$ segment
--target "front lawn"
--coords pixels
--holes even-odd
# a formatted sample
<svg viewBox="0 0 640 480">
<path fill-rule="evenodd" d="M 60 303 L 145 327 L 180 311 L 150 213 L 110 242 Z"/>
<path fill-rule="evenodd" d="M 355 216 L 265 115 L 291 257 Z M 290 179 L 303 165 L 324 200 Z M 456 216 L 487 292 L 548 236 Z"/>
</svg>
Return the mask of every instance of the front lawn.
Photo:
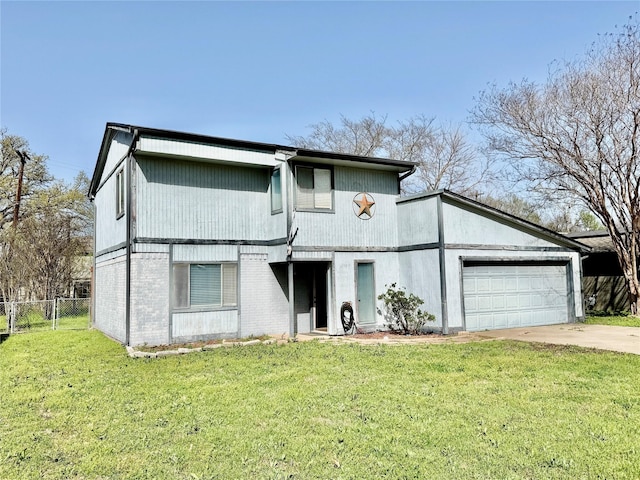
<svg viewBox="0 0 640 480">
<path fill-rule="evenodd" d="M 640 317 L 638 317 L 627 315 L 617 315 L 615 316 L 587 316 L 585 322 L 586 324 L 605 325 L 621 326 L 636 327 L 640 327 Z"/>
<path fill-rule="evenodd" d="M 497 341 L 463 344 L 386 346 L 339 345 L 310 342 L 230 348 L 155 359 L 130 359 L 122 347 L 95 331 L 51 331 L 13 336 L 0 345 L 0 478 L 122 478 L 148 479 L 277 478 L 636 478 L 640 468 L 640 357 L 566 347 Z"/>
</svg>

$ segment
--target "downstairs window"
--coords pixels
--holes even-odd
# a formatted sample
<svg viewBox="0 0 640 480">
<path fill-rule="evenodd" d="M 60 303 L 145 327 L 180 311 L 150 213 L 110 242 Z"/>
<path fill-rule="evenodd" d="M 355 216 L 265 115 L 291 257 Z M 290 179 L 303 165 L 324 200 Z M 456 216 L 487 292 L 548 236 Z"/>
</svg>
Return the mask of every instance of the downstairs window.
<svg viewBox="0 0 640 480">
<path fill-rule="evenodd" d="M 211 263 L 203 264 L 175 263 L 173 267 L 173 304 L 175 309 L 205 309 L 209 307 L 216 308 L 237 306 L 237 263 Z"/>
</svg>

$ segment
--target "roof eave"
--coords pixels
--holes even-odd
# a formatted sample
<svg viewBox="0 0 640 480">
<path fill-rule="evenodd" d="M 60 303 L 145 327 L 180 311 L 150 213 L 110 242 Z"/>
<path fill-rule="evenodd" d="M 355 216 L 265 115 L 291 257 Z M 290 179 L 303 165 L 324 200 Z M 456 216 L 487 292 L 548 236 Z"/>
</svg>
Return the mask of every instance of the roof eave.
<svg viewBox="0 0 640 480">
<path fill-rule="evenodd" d="M 410 202 L 427 198 L 440 196 L 450 200 L 488 213 L 507 222 L 518 225 L 526 230 L 537 232 L 555 243 L 560 243 L 583 253 L 592 252 L 592 248 L 580 242 L 542 226 L 474 200 L 455 193 L 445 189 L 433 190 L 398 199 L 398 203 Z"/>
<path fill-rule="evenodd" d="M 440 191 L 441 195 L 450 199 L 485 211 L 509 222 L 517 224 L 526 229 L 535 231 L 541 233 L 545 236 L 553 241 L 558 242 L 584 253 L 588 253 L 592 250 L 589 246 L 542 226 L 482 203 L 465 197 L 445 189 Z"/>
<path fill-rule="evenodd" d="M 111 141 L 118 131 L 124 131 L 130 133 L 133 131 L 134 127 L 118 123 L 108 122 L 105 127 L 105 130 L 94 170 L 87 194 L 90 199 L 93 198 L 100 184 L 100 180 L 104 170 L 108 153 L 108 148 L 111 142 Z"/>
<path fill-rule="evenodd" d="M 305 161 L 320 160 L 326 163 L 338 163 L 342 162 L 349 163 L 356 165 L 362 164 L 373 165 L 386 169 L 394 170 L 401 173 L 410 171 L 416 167 L 417 163 L 386 158 L 361 156 L 357 155 L 306 149 L 295 149 L 295 154 L 289 159 L 293 161 Z"/>
</svg>

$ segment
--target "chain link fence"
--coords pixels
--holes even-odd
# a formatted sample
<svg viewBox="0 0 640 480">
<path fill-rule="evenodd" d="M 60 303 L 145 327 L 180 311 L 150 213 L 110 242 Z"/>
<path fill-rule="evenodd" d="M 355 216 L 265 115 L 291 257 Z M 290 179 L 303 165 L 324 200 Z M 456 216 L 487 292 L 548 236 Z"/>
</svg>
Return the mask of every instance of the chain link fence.
<svg viewBox="0 0 640 480">
<path fill-rule="evenodd" d="M 9 323 L 9 313 L 10 303 L 0 302 L 0 333 L 8 333 L 10 328 Z"/>
<path fill-rule="evenodd" d="M 91 302 L 91 298 L 61 298 L 56 300 L 55 329 L 65 330 L 74 329 L 87 329 L 90 327 L 89 320 L 89 314 Z"/>
<path fill-rule="evenodd" d="M 87 298 L 61 298 L 53 300 L 20 302 L 0 302 L 0 332 L 17 333 L 32 332 L 46 330 L 76 330 L 89 328 L 89 314 L 91 299 Z"/>
</svg>

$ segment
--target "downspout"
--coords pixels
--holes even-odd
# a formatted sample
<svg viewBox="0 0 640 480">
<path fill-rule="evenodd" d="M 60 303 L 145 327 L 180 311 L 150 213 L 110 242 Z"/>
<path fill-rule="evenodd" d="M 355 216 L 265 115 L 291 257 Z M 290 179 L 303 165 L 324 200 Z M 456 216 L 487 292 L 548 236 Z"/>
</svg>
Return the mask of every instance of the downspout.
<svg viewBox="0 0 640 480">
<path fill-rule="evenodd" d="M 131 197 L 133 189 L 131 184 L 132 180 L 132 169 L 133 153 L 139 134 L 138 129 L 134 129 L 132 142 L 129 148 L 126 159 L 126 176 L 125 174 L 127 188 L 126 201 L 126 271 L 125 294 L 125 345 L 130 346 L 131 302 L 131 266 L 132 244 L 132 202 Z"/>
<path fill-rule="evenodd" d="M 285 161 L 286 169 L 286 183 L 287 221 L 287 272 L 288 294 L 289 303 L 288 305 L 289 327 L 289 336 L 294 338 L 297 334 L 297 326 L 295 321 L 294 280 L 294 267 L 292 257 L 292 243 L 295 236 L 292 231 L 293 225 L 293 202 L 292 169 L 288 159 Z"/>
<path fill-rule="evenodd" d="M 399 182 L 401 182 L 405 179 L 413 174 L 417 169 L 417 165 L 413 165 L 412 169 L 399 177 Z"/>
<path fill-rule="evenodd" d="M 402 196 L 402 181 L 404 180 L 416 172 L 417 169 L 417 165 L 413 165 L 412 169 L 404 174 L 399 176 L 398 179 L 398 194 Z"/>
<path fill-rule="evenodd" d="M 93 237 L 92 241 L 93 247 L 93 254 L 90 290 L 91 299 L 90 302 L 90 313 L 89 311 L 91 327 L 95 327 L 95 307 L 96 303 L 95 288 L 96 266 L 97 265 L 96 254 L 97 252 L 96 247 L 97 243 L 96 238 L 97 229 L 96 231 L 97 219 L 97 210 L 94 202 L 95 198 L 92 193 L 90 196 L 90 200 L 93 212 Z"/>
<path fill-rule="evenodd" d="M 444 230 L 442 196 L 438 194 L 437 201 L 438 240 L 439 256 L 440 289 L 441 299 L 442 331 L 445 335 L 449 334 L 447 297 L 445 255 Z"/>
</svg>

